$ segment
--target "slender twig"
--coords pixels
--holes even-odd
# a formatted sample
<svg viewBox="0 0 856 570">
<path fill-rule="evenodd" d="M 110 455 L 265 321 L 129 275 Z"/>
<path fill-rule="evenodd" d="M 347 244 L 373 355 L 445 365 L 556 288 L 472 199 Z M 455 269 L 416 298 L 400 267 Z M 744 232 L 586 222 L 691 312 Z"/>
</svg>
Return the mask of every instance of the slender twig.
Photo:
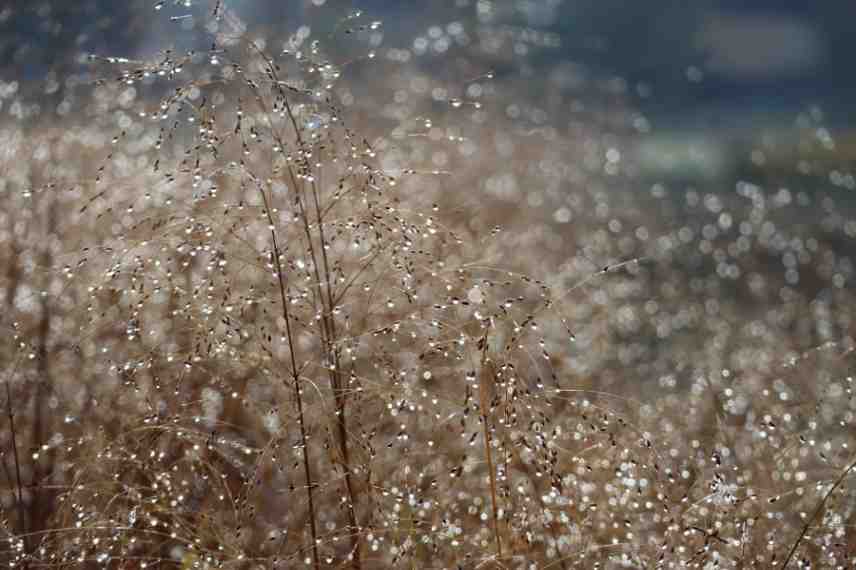
<svg viewBox="0 0 856 570">
<path fill-rule="evenodd" d="M 804 524 L 800 534 L 790 550 L 782 565 L 782 570 L 786 569 L 790 561 L 794 555 L 798 547 L 806 535 L 811 524 L 818 516 L 824 507 L 827 501 L 834 491 L 841 485 L 848 475 L 856 466 L 856 460 L 854 460 L 840 475 L 818 504 L 812 515 L 808 518 Z"/>
</svg>

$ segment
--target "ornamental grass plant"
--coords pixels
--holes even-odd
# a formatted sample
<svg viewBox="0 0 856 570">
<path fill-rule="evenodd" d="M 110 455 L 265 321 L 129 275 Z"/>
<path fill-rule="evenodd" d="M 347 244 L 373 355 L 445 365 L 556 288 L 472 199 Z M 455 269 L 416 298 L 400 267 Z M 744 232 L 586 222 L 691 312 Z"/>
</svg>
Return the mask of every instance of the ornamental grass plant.
<svg viewBox="0 0 856 570">
<path fill-rule="evenodd" d="M 3 294 L 2 563 L 11 568 L 648 568 L 853 567 L 854 561 L 853 440 L 853 266 L 839 242 L 852 243 L 856 222 L 826 198 L 804 226 L 792 225 L 791 194 L 742 181 L 727 199 L 693 190 L 676 201 L 659 184 L 632 202 L 611 201 L 606 180 L 634 184 L 633 164 L 618 166 L 619 130 L 638 119 L 608 81 L 593 87 L 614 113 L 573 118 L 567 134 L 544 126 L 549 101 L 495 113 L 522 88 L 473 57 L 457 86 L 424 90 L 427 65 L 394 67 L 389 82 L 417 88 L 384 106 L 368 96 L 386 85 L 361 85 L 407 50 L 379 50 L 373 37 L 385 24 L 357 11 L 280 37 L 250 31 L 225 1 L 198 6 L 157 2 L 150 17 L 167 26 L 198 19 L 183 48 L 163 49 L 144 58 L 88 53 L 77 99 L 62 125 L 39 119 L 37 108 L 17 99 L 18 125 L 6 127 L 3 146 Z M 545 199 L 522 212 L 514 203 L 526 181 L 543 183 Z M 560 199 L 551 224 L 525 225 Z M 573 136 L 600 141 L 598 149 L 576 148 Z M 557 239 L 557 226 L 572 221 L 573 232 Z M 485 43 L 502 30 L 476 29 Z M 766 267 L 781 257 L 786 272 Z M 606 160 L 586 168 L 606 148 Z"/>
</svg>

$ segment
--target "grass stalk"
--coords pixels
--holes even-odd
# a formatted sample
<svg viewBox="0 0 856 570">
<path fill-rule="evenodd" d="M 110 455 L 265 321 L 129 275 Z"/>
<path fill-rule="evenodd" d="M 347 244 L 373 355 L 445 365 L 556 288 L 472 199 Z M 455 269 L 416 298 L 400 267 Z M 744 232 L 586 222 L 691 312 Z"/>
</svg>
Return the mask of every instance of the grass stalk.
<svg viewBox="0 0 856 570">
<path fill-rule="evenodd" d="M 317 183 L 313 179 L 310 184 L 314 205 L 324 273 L 323 280 L 320 272 L 318 259 L 311 233 L 311 226 L 304 198 L 307 186 L 298 183 L 293 167 L 289 165 L 288 170 L 291 181 L 296 193 L 296 200 L 306 236 L 308 250 L 313 263 L 317 291 L 321 304 L 322 319 L 319 328 L 321 332 L 325 361 L 333 366 L 327 367 L 331 388 L 333 392 L 336 410 L 337 437 L 343 464 L 345 485 L 348 496 L 348 515 L 351 532 L 351 550 L 353 558 L 353 567 L 357 569 L 361 568 L 359 543 L 359 528 L 355 509 L 356 499 L 353 487 L 351 463 L 347 432 L 346 400 L 342 383 L 338 351 L 335 345 L 338 337 L 335 320 L 333 316 L 334 302 L 330 265 L 326 251 L 327 242 L 324 230 L 324 224 Z M 281 85 L 275 64 L 255 43 L 249 42 L 257 54 L 264 59 L 271 77 L 274 81 L 295 134 L 298 150 L 303 153 L 306 149 L 306 145 L 287 95 Z M 304 157 L 304 167 L 308 171 L 313 168 Z M 325 299 L 322 283 L 326 283 L 327 294 Z"/>
<path fill-rule="evenodd" d="M 797 539 L 792 546 L 782 565 L 782 569 L 786 569 L 803 539 L 804 539 L 812 523 L 820 514 L 829 498 L 843 482 L 851 471 L 856 469 L 856 460 L 854 460 L 839 476 L 818 504 L 811 516 L 805 522 Z"/>
<path fill-rule="evenodd" d="M 480 341 L 482 345 L 481 364 L 481 376 L 479 384 L 481 417 L 483 430 L 484 449 L 488 468 L 493 528 L 496 548 L 497 560 L 502 558 L 502 545 L 499 527 L 499 514 L 496 485 L 495 471 L 492 452 L 492 439 L 489 421 L 489 413 L 491 402 L 491 389 L 493 382 L 492 368 L 488 355 L 488 343 L 489 327 Z"/>
<path fill-rule="evenodd" d="M 20 534 L 24 536 L 25 548 L 25 552 L 29 552 L 27 536 L 26 516 L 24 507 L 23 494 L 23 485 L 18 451 L 17 434 L 15 423 L 15 416 L 12 404 L 11 390 L 8 381 L 4 382 L 7 400 L 7 415 L 10 425 L 10 430 L 16 481 L 16 507 L 18 512 L 19 522 L 18 526 Z"/>
<path fill-rule="evenodd" d="M 304 473 L 306 484 L 309 513 L 313 563 L 316 570 L 320 569 L 320 560 L 318 552 L 317 527 L 313 490 L 314 484 L 311 472 L 311 464 L 300 383 L 300 379 L 295 352 L 295 342 L 291 326 L 291 318 L 289 312 L 286 291 L 286 281 L 280 258 L 280 251 L 273 218 L 271 214 L 269 204 L 263 189 L 259 185 L 259 192 L 262 198 L 271 230 L 271 239 L 273 251 L 272 257 L 276 270 L 282 310 L 282 315 L 285 322 L 287 339 L 290 359 L 294 393 L 298 415 L 298 420 L 300 432 Z"/>
</svg>

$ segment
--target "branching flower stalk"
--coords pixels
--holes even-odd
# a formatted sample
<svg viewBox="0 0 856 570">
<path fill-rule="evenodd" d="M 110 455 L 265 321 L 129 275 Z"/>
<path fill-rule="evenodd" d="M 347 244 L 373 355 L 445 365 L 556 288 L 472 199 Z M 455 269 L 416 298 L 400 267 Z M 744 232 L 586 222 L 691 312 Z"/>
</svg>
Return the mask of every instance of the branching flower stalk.
<svg viewBox="0 0 856 570">
<path fill-rule="evenodd" d="M 319 328 L 321 335 L 322 354 L 334 397 L 336 412 L 336 429 L 348 498 L 347 509 L 350 527 L 351 547 L 354 568 L 361 568 L 359 547 L 360 541 L 360 528 L 357 522 L 348 437 L 345 389 L 342 383 L 337 329 L 334 316 L 335 298 L 332 283 L 332 273 L 327 253 L 328 243 L 324 230 L 324 221 L 316 176 L 311 176 L 309 183 L 314 207 L 321 260 L 320 264 L 312 233 L 312 224 L 307 207 L 307 185 L 304 177 L 299 177 L 290 163 L 287 167 L 288 176 L 295 191 L 295 202 L 298 206 L 299 216 L 306 238 L 307 248 L 314 272 L 316 294 L 321 304 Z M 267 54 L 252 41 L 248 44 L 264 60 L 268 74 L 283 105 L 294 132 L 301 164 L 307 175 L 315 171 L 308 157 L 311 153 L 302 135 L 288 96 L 277 73 L 277 67 Z M 269 118 L 271 113 L 257 88 L 253 87 L 259 102 Z M 286 144 L 271 124 L 271 132 L 282 149 Z M 323 267 L 323 277 L 319 267 Z M 274 223 L 270 217 L 271 228 Z M 324 289 L 326 284 L 326 297 Z"/>
</svg>

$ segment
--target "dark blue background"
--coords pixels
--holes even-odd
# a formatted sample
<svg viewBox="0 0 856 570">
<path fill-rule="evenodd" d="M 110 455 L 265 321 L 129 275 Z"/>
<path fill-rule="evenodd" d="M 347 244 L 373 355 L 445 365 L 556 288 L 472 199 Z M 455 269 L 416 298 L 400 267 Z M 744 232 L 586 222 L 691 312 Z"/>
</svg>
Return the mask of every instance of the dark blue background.
<svg viewBox="0 0 856 570">
<path fill-rule="evenodd" d="M 660 0 L 649 2 L 618 0 L 530 0 L 530 5 L 555 6 L 555 10 L 539 10 L 548 17 L 527 18 L 526 1 L 493 0 L 498 16 L 494 23 L 535 27 L 561 35 L 561 49 L 535 52 L 530 60 L 538 67 L 570 59 L 605 75 L 620 75 L 632 85 L 642 81 L 652 87 L 654 95 L 638 104 L 664 128 L 719 128 L 744 129 L 791 121 L 796 113 L 812 104 L 823 108 L 831 125 L 846 128 L 856 120 L 853 101 L 856 96 L 856 82 L 850 62 L 855 44 L 850 29 L 856 17 L 856 3 L 838 0 L 820 2 L 791 0 Z M 48 69 L 67 70 L 73 68 L 73 57 L 82 51 L 123 54 L 146 48 L 153 33 L 170 34 L 169 26 L 151 10 L 155 0 L 49 0 L 40 3 L 0 0 L 0 14 L 7 13 L 0 23 L 0 73 L 4 79 L 41 79 Z M 780 73 L 731 75 L 706 70 L 706 54 L 694 41 L 712 13 L 736 20 L 749 17 L 755 22 L 784 20 L 806 27 L 815 37 L 819 55 L 811 66 Z M 473 24 L 476 1 L 440 0 L 329 0 L 323 9 L 346 13 L 355 7 L 384 22 L 389 44 L 406 45 L 433 23 L 443 24 L 455 19 Z M 300 0 L 227 0 L 243 17 L 274 28 L 281 21 L 286 28 L 308 11 L 319 10 Z M 700 83 L 687 81 L 686 69 L 694 65 L 705 73 Z M 163 10 L 183 10 L 168 1 Z M 750 45 L 744 56 L 751 59 L 754 54 Z M 786 55 L 791 46 L 776 46 Z"/>
</svg>

